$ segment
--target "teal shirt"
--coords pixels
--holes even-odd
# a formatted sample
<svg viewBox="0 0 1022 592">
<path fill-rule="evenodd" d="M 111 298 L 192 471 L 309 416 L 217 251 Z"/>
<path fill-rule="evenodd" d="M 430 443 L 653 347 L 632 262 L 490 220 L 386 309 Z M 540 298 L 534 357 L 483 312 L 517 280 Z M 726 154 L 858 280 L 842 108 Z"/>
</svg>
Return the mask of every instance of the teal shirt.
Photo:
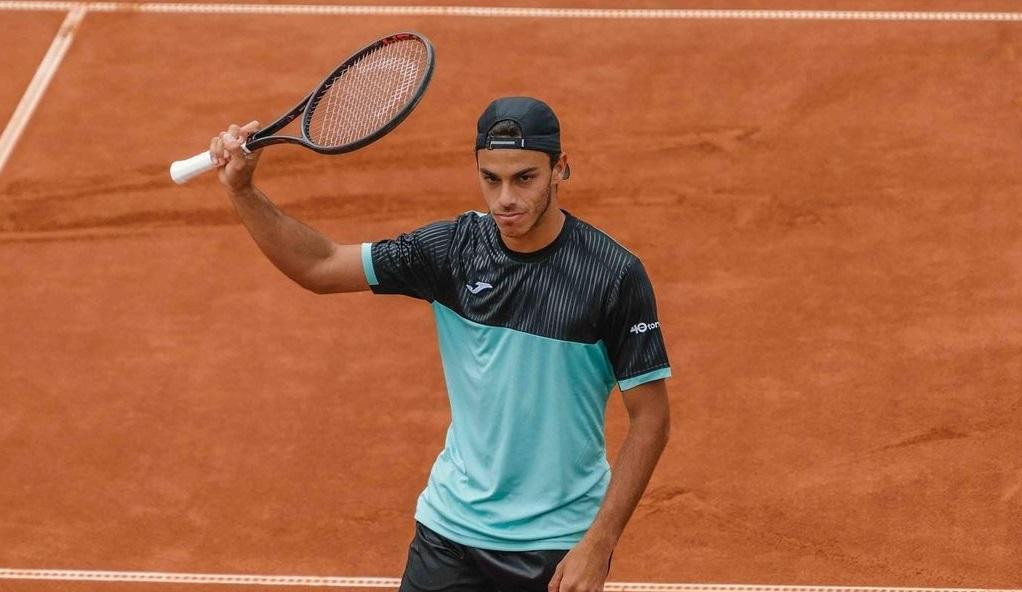
<svg viewBox="0 0 1022 592">
<path fill-rule="evenodd" d="M 432 225 L 390 241 L 363 246 L 363 266 L 371 287 L 379 293 L 406 293 L 432 302 L 451 411 L 451 420 L 444 447 L 434 464 L 426 487 L 418 499 L 415 519 L 456 542 L 479 548 L 501 550 L 570 549 L 584 536 L 599 508 L 610 480 L 604 434 L 605 405 L 615 384 L 624 389 L 671 375 L 654 310 L 635 311 L 647 328 L 626 327 L 637 348 L 646 352 L 649 363 L 621 378 L 612 355 L 620 348 L 620 339 L 607 339 L 593 321 L 607 314 L 598 298 L 578 298 L 577 280 L 606 281 L 608 290 L 592 294 L 612 297 L 627 267 L 638 260 L 618 245 L 612 250 L 622 261 L 586 278 L 570 278 L 570 266 L 555 266 L 554 274 L 528 273 L 572 253 L 575 232 L 600 240 L 602 234 L 574 218 L 546 253 L 523 255 L 506 250 L 488 217 L 471 214 L 451 223 Z M 567 314 L 571 319 L 528 317 L 536 306 L 549 306 Z M 592 255 L 584 247 L 575 257 Z M 499 291 L 515 292 L 494 298 Z"/>
</svg>

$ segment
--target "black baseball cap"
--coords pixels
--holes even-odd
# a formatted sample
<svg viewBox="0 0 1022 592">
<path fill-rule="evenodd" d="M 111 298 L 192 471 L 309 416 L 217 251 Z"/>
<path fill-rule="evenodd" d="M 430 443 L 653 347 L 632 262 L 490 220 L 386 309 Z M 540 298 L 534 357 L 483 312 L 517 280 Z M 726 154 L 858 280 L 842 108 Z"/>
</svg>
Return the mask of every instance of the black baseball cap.
<svg viewBox="0 0 1022 592">
<path fill-rule="evenodd" d="M 560 131 L 558 118 L 551 108 L 543 101 L 530 97 L 504 97 L 492 101 L 483 112 L 477 123 L 476 149 L 522 149 L 539 151 L 557 155 L 561 155 Z M 507 120 L 515 121 L 522 130 L 523 138 L 487 138 L 491 129 L 498 123 Z M 566 167 L 562 178 L 567 179 L 570 174 L 570 169 Z"/>
</svg>

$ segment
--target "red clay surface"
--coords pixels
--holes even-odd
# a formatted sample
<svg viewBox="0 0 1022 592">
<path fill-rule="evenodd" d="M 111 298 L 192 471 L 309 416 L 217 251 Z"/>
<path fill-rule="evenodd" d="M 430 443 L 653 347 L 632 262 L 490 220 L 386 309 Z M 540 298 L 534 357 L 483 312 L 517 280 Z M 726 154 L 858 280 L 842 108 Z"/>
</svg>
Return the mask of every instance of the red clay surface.
<svg viewBox="0 0 1022 592">
<path fill-rule="evenodd" d="M 0 125 L 6 125 L 37 69 L 64 17 L 63 13 L 34 13 L 0 12 L 0 30 L 4 31 L 3 65 L 0 69 L 5 81 L 0 87 L 0 121 Z"/>
<path fill-rule="evenodd" d="M 318 298 L 292 285 L 258 254 L 211 178 L 175 188 L 165 174 L 169 161 L 198 151 L 226 121 L 275 117 L 340 57 L 377 34 L 411 28 L 429 35 L 438 46 L 439 69 L 424 103 L 396 132 L 366 150 L 332 159 L 281 147 L 265 154 L 259 184 L 287 210 L 344 242 L 374 240 L 479 206 L 470 146 L 477 111 L 493 96 L 523 92 L 548 99 L 561 116 L 574 175 L 562 194 L 563 206 L 614 235 L 643 258 L 655 283 L 672 363 L 674 437 L 615 556 L 611 580 L 996 587 L 1022 587 L 1022 243 L 1018 156 L 1022 25 L 987 23 L 868 23 L 205 16 L 90 14 L 0 181 L 0 542 L 0 567 L 399 576 L 412 530 L 412 511 L 449 419 L 429 310 L 413 300 L 368 294 Z M 112 586 L 4 581 L 0 590 L 118 589 Z M 607 421 L 613 449 L 628 424 L 616 394 Z M 31 71 L 38 58 L 2 70 Z"/>
</svg>

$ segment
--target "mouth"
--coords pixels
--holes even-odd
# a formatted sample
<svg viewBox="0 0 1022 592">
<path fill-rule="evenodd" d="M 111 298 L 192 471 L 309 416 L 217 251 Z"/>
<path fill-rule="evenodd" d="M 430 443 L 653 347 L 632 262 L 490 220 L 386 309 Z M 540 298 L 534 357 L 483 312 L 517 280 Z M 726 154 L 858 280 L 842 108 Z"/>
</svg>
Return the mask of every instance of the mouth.
<svg viewBox="0 0 1022 592">
<path fill-rule="evenodd" d="M 513 212 L 509 213 L 494 213 L 494 216 L 498 221 L 506 223 L 512 223 L 518 220 L 523 216 L 524 216 L 524 212 Z"/>
</svg>

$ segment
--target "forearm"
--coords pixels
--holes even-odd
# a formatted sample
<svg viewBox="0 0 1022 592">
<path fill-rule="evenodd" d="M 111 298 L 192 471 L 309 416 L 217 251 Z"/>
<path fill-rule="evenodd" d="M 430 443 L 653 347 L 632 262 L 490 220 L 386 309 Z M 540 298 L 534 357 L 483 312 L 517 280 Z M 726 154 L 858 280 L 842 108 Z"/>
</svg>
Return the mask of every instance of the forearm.
<svg viewBox="0 0 1022 592">
<path fill-rule="evenodd" d="M 260 191 L 250 184 L 244 189 L 227 191 L 242 221 L 260 249 L 274 265 L 290 278 L 304 287 L 315 291 L 316 287 L 312 282 L 313 272 L 317 266 L 330 258 L 336 247 L 335 243 L 321 233 L 284 213 Z"/>
<path fill-rule="evenodd" d="M 609 552 L 613 550 L 644 492 L 657 463 L 666 445 L 669 435 L 669 424 L 660 418 L 652 417 L 644 421 L 632 421 L 612 469 L 612 477 L 599 511 L 585 538 L 591 545 Z"/>
</svg>

